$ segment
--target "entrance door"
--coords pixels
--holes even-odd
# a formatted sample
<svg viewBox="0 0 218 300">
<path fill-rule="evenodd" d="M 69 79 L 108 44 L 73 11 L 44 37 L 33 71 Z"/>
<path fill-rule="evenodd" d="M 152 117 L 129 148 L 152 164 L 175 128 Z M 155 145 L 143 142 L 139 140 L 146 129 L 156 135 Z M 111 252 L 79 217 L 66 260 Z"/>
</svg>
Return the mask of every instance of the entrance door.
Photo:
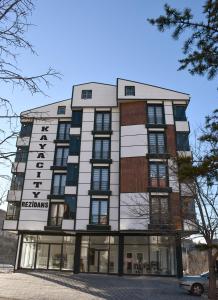
<svg viewBox="0 0 218 300">
<path fill-rule="evenodd" d="M 98 253 L 98 272 L 101 273 L 107 273 L 108 271 L 108 250 L 96 250 Z"/>
</svg>

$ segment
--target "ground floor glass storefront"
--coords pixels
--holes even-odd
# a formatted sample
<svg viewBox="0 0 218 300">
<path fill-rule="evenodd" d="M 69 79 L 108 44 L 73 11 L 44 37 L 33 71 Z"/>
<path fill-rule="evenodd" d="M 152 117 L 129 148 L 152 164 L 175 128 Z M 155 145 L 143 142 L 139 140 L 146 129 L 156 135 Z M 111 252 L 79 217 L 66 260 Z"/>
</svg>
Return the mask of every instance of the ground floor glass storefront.
<svg viewBox="0 0 218 300">
<path fill-rule="evenodd" d="M 175 275 L 176 273 L 175 266 L 176 268 L 175 255 L 175 243 L 174 238 L 166 236 L 124 236 L 124 274 L 161 275 Z"/>
<path fill-rule="evenodd" d="M 176 275 L 176 254 L 175 237 L 165 236 L 142 236 L 96 235 L 90 235 L 66 236 L 42 235 L 23 235 L 19 267 L 31 269 L 44 269 L 67 270 L 78 272 L 103 273 L 118 274 L 147 275 Z M 74 261 L 78 266 L 74 268 Z M 74 248 L 77 243 L 77 249 Z"/>
<path fill-rule="evenodd" d="M 23 235 L 23 241 L 22 245 L 20 267 L 22 268 L 35 269 L 45 269 L 68 270 L 73 270 L 74 264 L 75 240 L 75 236 L 59 236 L 37 235 Z"/>
</svg>

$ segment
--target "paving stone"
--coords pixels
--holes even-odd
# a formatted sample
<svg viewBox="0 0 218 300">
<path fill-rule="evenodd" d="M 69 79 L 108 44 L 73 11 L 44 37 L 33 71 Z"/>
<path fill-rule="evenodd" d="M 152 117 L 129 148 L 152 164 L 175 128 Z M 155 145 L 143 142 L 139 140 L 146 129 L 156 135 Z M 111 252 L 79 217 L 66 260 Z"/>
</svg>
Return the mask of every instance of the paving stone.
<svg viewBox="0 0 218 300">
<path fill-rule="evenodd" d="M 0 300 L 63 300 L 99 300 L 103 299 L 112 300 L 182 300 L 193 300 L 193 297 L 187 294 L 186 292 L 179 288 L 177 279 L 168 277 L 163 278 L 157 277 L 144 277 L 125 276 L 121 277 L 113 275 L 75 274 L 64 272 L 40 271 L 30 271 L 28 272 L 4 273 L 0 273 Z"/>
</svg>

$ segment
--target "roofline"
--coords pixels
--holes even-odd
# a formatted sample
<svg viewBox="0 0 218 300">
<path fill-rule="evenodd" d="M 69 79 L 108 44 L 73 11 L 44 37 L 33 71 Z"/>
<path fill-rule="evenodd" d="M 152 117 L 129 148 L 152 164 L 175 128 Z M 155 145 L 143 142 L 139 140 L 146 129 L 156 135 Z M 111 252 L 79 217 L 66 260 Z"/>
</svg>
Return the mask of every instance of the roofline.
<svg viewBox="0 0 218 300">
<path fill-rule="evenodd" d="M 158 86 L 145 83 L 135 81 L 127 79 L 121 78 L 117 78 L 117 83 L 119 79 L 120 80 L 123 80 L 136 83 L 144 85 L 153 87 L 163 89 L 169 91 L 176 92 L 181 94 L 188 95 L 190 98 L 190 94 L 178 91 L 171 89 L 166 88 Z"/>
<path fill-rule="evenodd" d="M 44 107 L 58 103 L 65 101 L 68 101 L 72 99 L 70 98 L 68 99 L 66 99 L 57 101 L 47 104 L 40 106 L 35 107 L 28 110 L 24 111 L 21 112 L 20 115 L 24 113 L 29 112 L 32 110 L 33 110 Z"/>
<path fill-rule="evenodd" d="M 109 86 L 117 87 L 116 86 L 116 85 L 106 83 L 98 82 L 88 82 L 84 83 L 73 85 L 73 87 L 80 86 L 80 85 L 93 84 L 110 85 Z"/>
</svg>

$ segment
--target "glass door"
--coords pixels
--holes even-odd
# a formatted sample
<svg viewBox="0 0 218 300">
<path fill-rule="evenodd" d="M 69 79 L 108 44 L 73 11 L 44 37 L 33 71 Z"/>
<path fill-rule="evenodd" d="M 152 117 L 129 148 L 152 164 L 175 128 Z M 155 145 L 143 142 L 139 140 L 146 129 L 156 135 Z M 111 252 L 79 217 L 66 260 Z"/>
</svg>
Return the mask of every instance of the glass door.
<svg viewBox="0 0 218 300">
<path fill-rule="evenodd" d="M 108 271 L 108 250 L 98 250 L 98 272 L 101 273 L 107 273 Z"/>
<path fill-rule="evenodd" d="M 61 244 L 50 244 L 49 259 L 49 269 L 60 269 L 61 263 Z"/>
<path fill-rule="evenodd" d="M 36 268 L 43 269 L 47 269 L 48 260 L 48 256 L 49 244 L 38 244 L 37 251 L 37 257 L 36 264 Z"/>
</svg>

